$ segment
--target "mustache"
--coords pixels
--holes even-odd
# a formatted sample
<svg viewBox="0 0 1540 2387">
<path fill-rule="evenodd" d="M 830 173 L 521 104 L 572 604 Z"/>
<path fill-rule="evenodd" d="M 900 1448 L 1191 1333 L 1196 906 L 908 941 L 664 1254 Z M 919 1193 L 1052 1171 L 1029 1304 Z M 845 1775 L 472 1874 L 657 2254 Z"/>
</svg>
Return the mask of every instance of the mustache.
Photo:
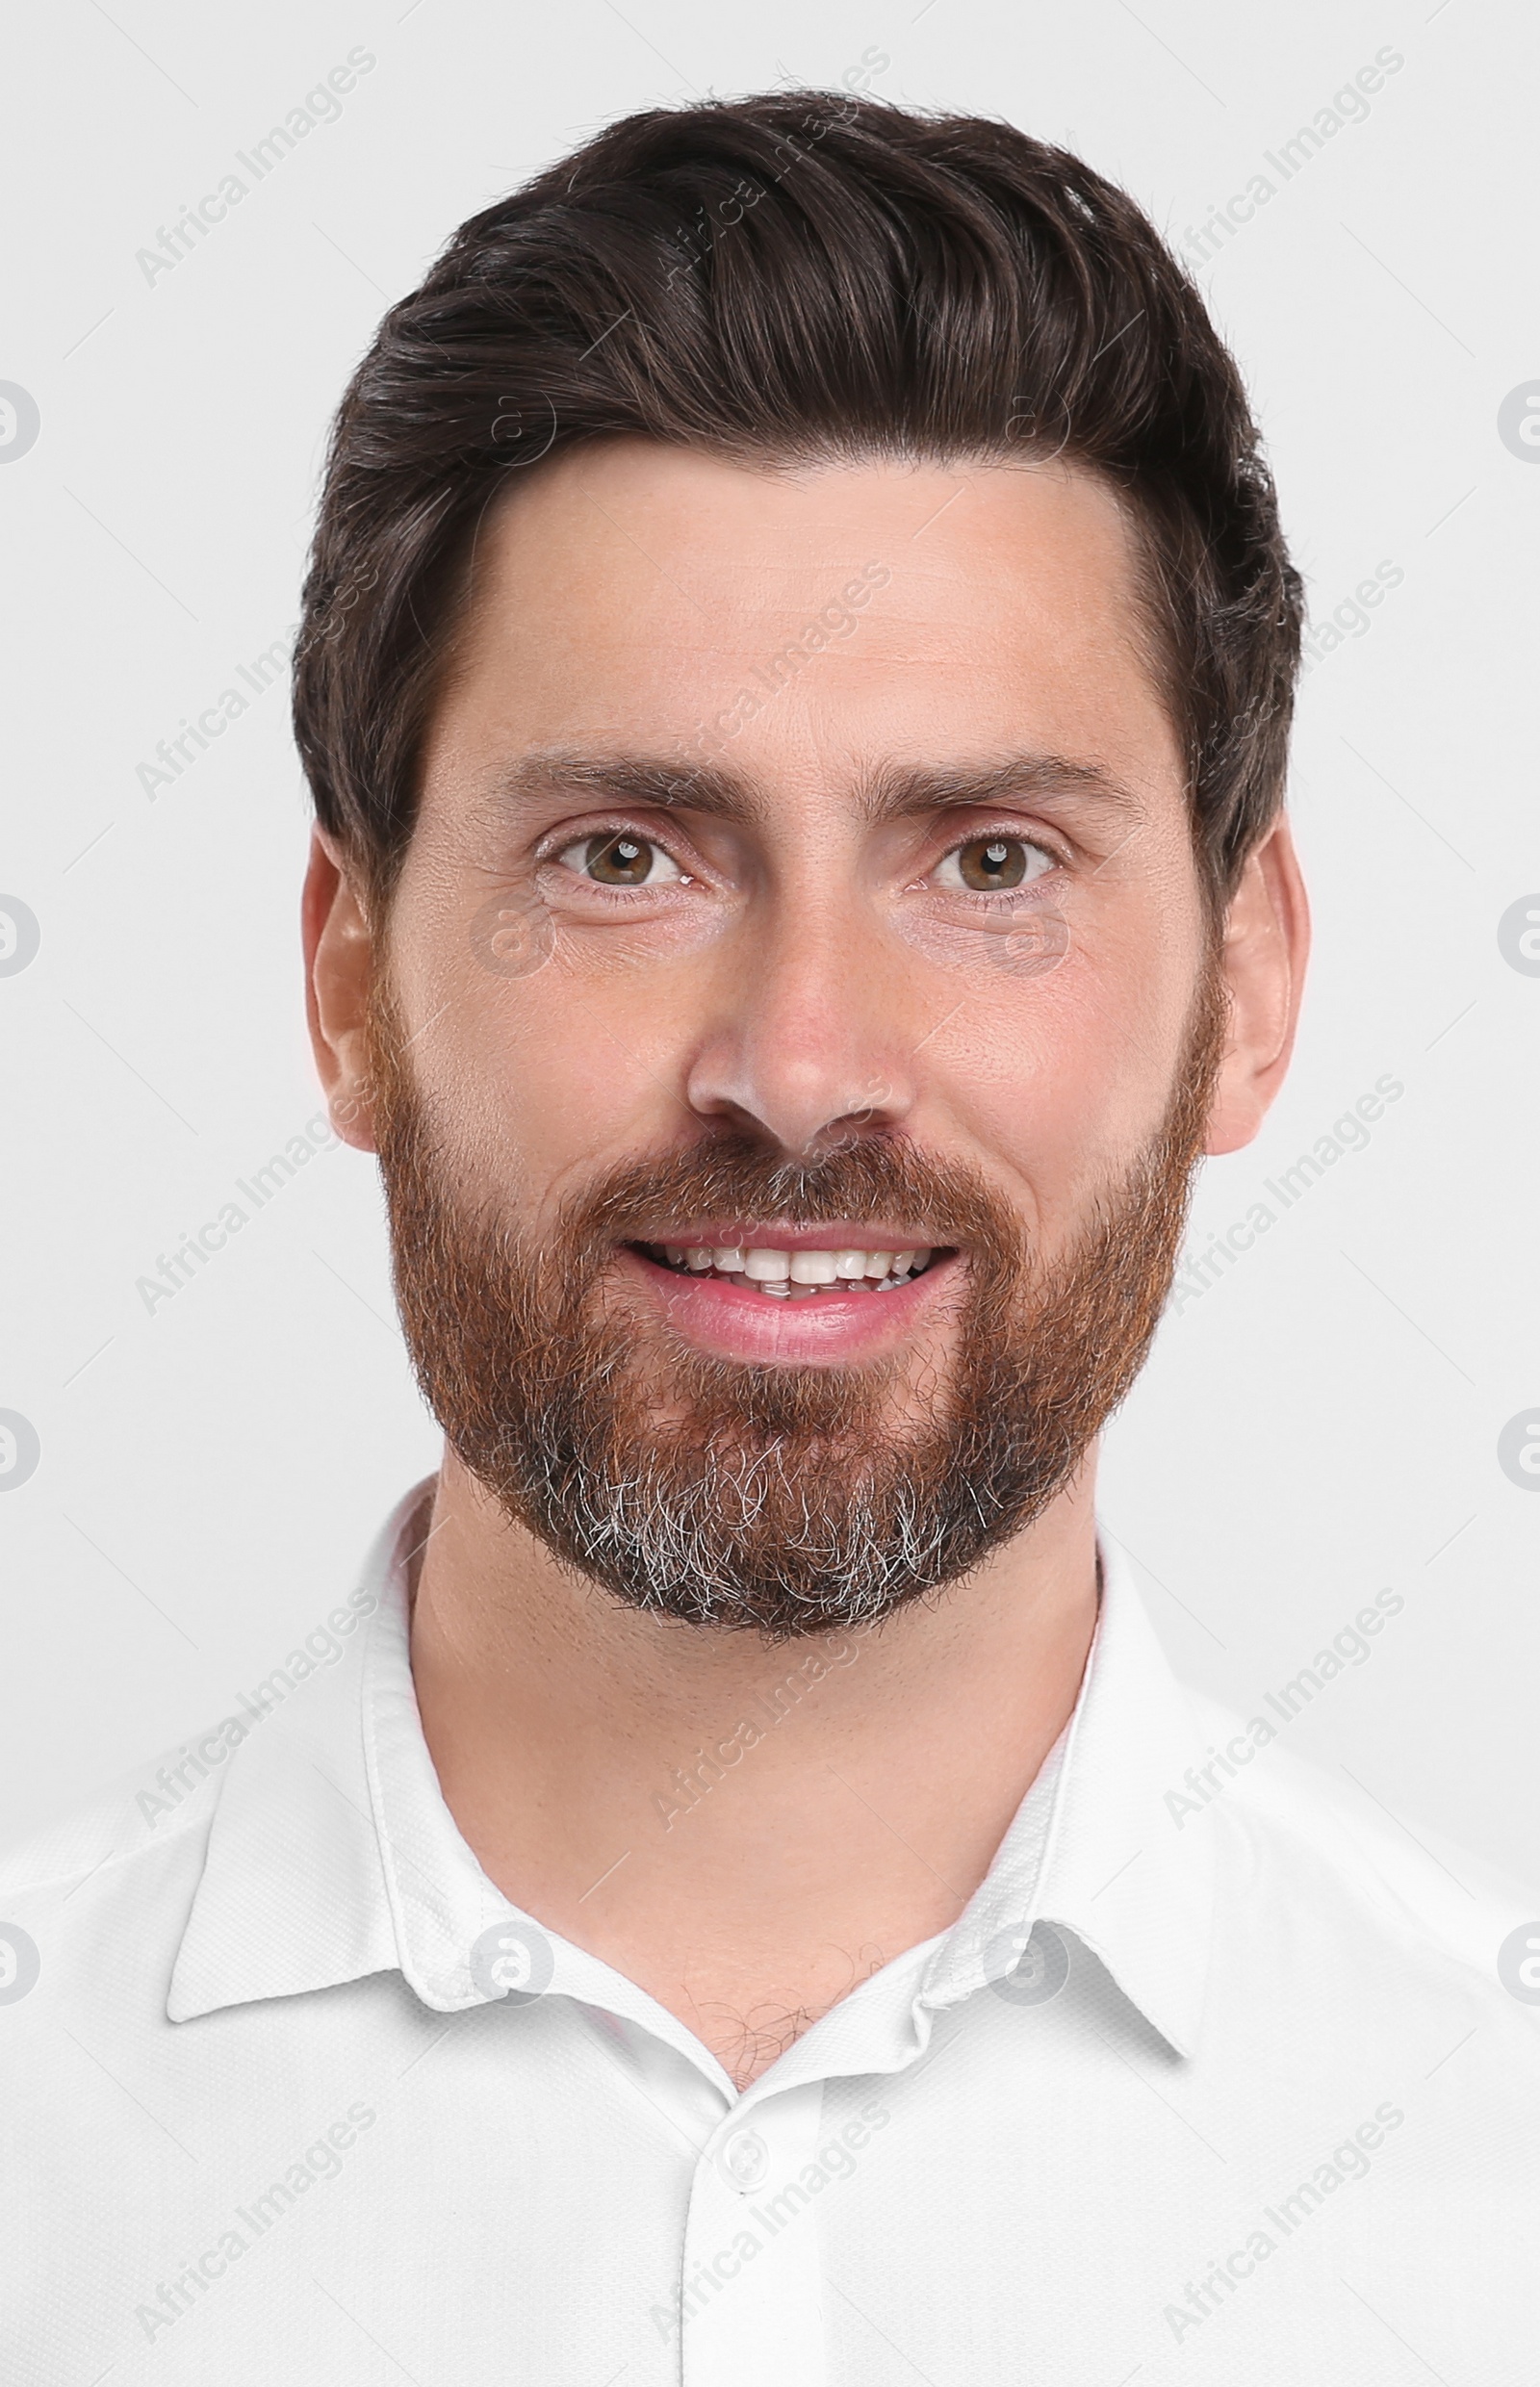
<svg viewBox="0 0 1540 2387">
<path fill-rule="evenodd" d="M 1019 1251 L 1023 1232 L 1009 1204 L 967 1164 L 930 1157 L 907 1136 L 889 1135 L 852 1142 L 812 1159 L 777 1160 L 750 1136 L 729 1131 L 676 1154 L 638 1159 L 611 1174 L 600 1188 L 586 1187 L 570 1197 L 558 1215 L 556 1238 L 571 1258 L 598 1263 L 619 1243 L 657 1241 L 660 1229 L 679 1219 L 731 1218 L 749 1223 L 789 1219 L 806 1226 L 904 1218 L 921 1224 L 935 1246 L 965 1246 L 987 1264 Z"/>
</svg>

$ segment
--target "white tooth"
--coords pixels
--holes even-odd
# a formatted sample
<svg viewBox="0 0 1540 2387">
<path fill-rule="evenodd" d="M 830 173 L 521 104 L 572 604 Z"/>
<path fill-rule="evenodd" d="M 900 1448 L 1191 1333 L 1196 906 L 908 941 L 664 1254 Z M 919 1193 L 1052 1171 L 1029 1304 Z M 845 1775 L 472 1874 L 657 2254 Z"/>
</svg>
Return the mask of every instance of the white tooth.
<svg viewBox="0 0 1540 2387">
<path fill-rule="evenodd" d="M 889 1252 L 869 1252 L 864 1255 L 865 1263 L 864 1273 L 878 1279 L 887 1277 L 892 1268 L 894 1255 Z"/>
<path fill-rule="evenodd" d="M 772 1297 L 791 1299 L 791 1290 L 787 1281 L 766 1281 L 758 1280 L 757 1289 L 762 1294 Z"/>
<path fill-rule="evenodd" d="M 790 1275 L 793 1283 L 810 1286 L 830 1284 L 835 1281 L 837 1271 L 835 1254 L 825 1250 L 807 1249 L 794 1252 L 790 1255 Z"/>
<path fill-rule="evenodd" d="M 666 1258 L 671 1265 L 680 1266 L 685 1262 L 685 1253 L 684 1248 L 664 1245 Z"/>
<path fill-rule="evenodd" d="M 918 1272 L 928 1265 L 932 1256 L 931 1249 L 918 1249 L 907 1255 L 911 1272 Z"/>
<path fill-rule="evenodd" d="M 784 1282 L 790 1275 L 790 1256 L 785 1252 L 750 1247 L 744 1254 L 745 1271 L 752 1281 L 763 1283 L 776 1280 Z"/>
<path fill-rule="evenodd" d="M 718 1247 L 713 1250 L 712 1256 L 716 1270 L 721 1272 L 744 1272 L 745 1264 L 743 1252 L 739 1247 Z"/>
<path fill-rule="evenodd" d="M 853 1279 L 864 1276 L 866 1270 L 866 1255 L 860 1250 L 840 1250 L 834 1255 L 835 1276 L 839 1279 Z"/>
<path fill-rule="evenodd" d="M 690 1247 L 687 1253 L 687 1259 L 690 1270 L 696 1271 L 703 1271 L 710 1269 L 713 1264 L 714 1255 L 711 1247 Z"/>
</svg>

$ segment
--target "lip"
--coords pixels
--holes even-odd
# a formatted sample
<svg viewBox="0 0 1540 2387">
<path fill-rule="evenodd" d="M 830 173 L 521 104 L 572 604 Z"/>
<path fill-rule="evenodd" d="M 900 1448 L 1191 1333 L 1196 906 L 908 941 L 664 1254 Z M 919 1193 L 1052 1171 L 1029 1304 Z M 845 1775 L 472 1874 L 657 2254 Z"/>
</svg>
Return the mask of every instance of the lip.
<svg viewBox="0 0 1540 2387">
<path fill-rule="evenodd" d="M 629 1244 L 620 1249 L 618 1259 L 684 1339 L 720 1355 L 760 1363 L 801 1364 L 842 1361 L 880 1353 L 907 1338 L 931 1312 L 939 1287 L 947 1285 L 960 1261 L 955 1249 L 933 1261 L 925 1272 L 887 1292 L 820 1289 L 816 1298 L 785 1303 L 747 1290 L 736 1280 L 675 1272 Z M 871 1242 L 834 1246 L 826 1227 L 767 1248 L 892 1248 Z M 875 1230 L 863 1225 L 859 1234 L 869 1238 Z"/>
<path fill-rule="evenodd" d="M 761 1220 L 691 1221 L 681 1230 L 674 1222 L 635 1240 L 678 1247 L 738 1247 L 746 1240 L 764 1248 L 791 1251 L 808 1249 L 886 1251 L 934 1248 L 945 1241 L 935 1234 L 885 1222 L 835 1221 L 798 1227 Z"/>
</svg>

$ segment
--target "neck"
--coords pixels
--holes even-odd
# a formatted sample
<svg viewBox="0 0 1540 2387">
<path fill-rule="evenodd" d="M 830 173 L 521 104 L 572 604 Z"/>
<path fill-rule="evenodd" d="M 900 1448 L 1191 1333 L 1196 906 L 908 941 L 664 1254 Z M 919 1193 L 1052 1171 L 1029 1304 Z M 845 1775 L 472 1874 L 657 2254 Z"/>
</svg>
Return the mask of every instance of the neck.
<svg viewBox="0 0 1540 2387">
<path fill-rule="evenodd" d="M 425 1736 L 450 1813 L 488 1877 L 521 1909 L 636 1982 L 708 2045 L 741 2089 L 860 1980 L 955 1921 L 988 1871 L 1002 1836 L 1074 1706 L 1094 1627 L 1097 1597 L 1091 1463 L 1039 1519 L 960 1584 L 872 1628 L 768 1646 L 756 1635 L 687 1626 L 637 1613 L 562 1568 L 449 1455 L 439 1477 L 413 1606 L 411 1660 Z"/>
</svg>

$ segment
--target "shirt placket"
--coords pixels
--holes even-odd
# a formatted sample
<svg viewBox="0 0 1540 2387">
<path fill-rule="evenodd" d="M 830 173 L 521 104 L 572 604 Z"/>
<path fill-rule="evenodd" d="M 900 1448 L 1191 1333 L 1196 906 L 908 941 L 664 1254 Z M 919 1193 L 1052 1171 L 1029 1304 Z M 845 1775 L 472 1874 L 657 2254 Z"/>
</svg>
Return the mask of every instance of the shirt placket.
<svg viewBox="0 0 1540 2387">
<path fill-rule="evenodd" d="M 680 2387 L 823 2387 L 826 2379 L 819 2224 L 815 2202 L 801 2175 L 815 2164 L 823 2112 L 823 2082 L 817 2079 L 736 2102 L 713 2131 L 695 2167 L 685 2227 L 680 2310 Z"/>
</svg>

